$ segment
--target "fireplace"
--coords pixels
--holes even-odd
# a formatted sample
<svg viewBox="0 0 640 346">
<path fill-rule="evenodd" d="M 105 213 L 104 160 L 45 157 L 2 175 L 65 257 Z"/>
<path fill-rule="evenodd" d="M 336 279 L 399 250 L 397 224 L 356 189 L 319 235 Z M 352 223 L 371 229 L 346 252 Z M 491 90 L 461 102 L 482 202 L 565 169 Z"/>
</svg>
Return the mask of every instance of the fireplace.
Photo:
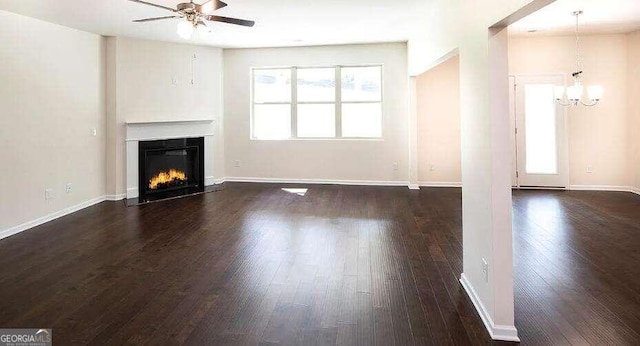
<svg viewBox="0 0 640 346">
<path fill-rule="evenodd" d="M 138 146 L 139 152 L 139 202 L 146 202 L 192 194 L 204 191 L 204 137 L 197 138 L 187 138 L 147 141 L 140 141 Z"/>
</svg>

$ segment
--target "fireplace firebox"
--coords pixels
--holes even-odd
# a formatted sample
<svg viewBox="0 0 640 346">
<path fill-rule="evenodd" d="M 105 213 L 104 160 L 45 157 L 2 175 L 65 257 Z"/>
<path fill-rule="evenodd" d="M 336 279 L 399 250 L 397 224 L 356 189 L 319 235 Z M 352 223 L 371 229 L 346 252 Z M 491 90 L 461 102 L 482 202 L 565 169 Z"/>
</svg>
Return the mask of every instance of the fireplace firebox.
<svg viewBox="0 0 640 346">
<path fill-rule="evenodd" d="M 139 201 L 143 203 L 163 199 L 204 192 L 204 137 L 197 138 L 187 138 L 147 141 L 139 141 Z"/>
</svg>

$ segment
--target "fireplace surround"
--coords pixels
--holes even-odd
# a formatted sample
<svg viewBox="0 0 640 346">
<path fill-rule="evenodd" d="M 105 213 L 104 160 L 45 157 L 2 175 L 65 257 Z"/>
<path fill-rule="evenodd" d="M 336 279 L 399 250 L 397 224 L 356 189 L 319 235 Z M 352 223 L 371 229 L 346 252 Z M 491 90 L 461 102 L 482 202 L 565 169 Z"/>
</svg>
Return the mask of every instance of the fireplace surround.
<svg viewBox="0 0 640 346">
<path fill-rule="evenodd" d="M 203 192 L 205 188 L 204 160 L 205 156 L 204 136 L 195 138 L 180 138 L 160 140 L 138 141 L 138 198 L 141 203 Z"/>
</svg>

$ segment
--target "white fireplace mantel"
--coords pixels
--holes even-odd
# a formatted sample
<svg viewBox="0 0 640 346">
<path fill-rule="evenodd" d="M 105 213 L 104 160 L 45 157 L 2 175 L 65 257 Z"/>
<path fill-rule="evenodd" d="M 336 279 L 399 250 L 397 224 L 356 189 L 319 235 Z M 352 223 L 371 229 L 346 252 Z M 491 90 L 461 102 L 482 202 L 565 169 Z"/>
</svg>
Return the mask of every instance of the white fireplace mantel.
<svg viewBox="0 0 640 346">
<path fill-rule="evenodd" d="M 131 126 L 139 125 L 162 124 L 170 124 L 193 123 L 211 123 L 215 121 L 214 119 L 187 119 L 183 120 L 177 119 L 169 119 L 165 120 L 132 120 L 126 121 L 126 125 L 133 125 Z"/>
<path fill-rule="evenodd" d="M 187 138 L 204 137 L 205 141 L 205 186 L 209 186 L 214 184 L 215 179 L 213 175 L 213 152 L 215 124 L 215 120 L 207 119 L 196 119 L 192 120 L 128 121 L 126 123 L 126 168 L 127 198 L 137 198 L 139 193 L 138 188 L 138 141 L 159 140 L 181 138 Z"/>
<path fill-rule="evenodd" d="M 202 137 L 213 136 L 215 123 L 215 120 L 169 120 L 165 121 L 126 121 L 126 141 L 156 140 L 163 139 L 190 137 Z"/>
</svg>

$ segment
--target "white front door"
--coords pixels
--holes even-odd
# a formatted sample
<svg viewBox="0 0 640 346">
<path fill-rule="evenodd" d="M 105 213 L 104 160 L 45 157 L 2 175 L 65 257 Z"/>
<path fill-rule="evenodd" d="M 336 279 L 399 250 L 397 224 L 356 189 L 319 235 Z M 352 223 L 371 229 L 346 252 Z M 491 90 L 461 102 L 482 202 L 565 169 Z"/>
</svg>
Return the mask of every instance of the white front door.
<svg viewBox="0 0 640 346">
<path fill-rule="evenodd" d="M 516 186 L 523 187 L 553 187 L 566 188 L 568 184 L 568 161 L 565 116 L 566 110 L 554 100 L 554 86 L 564 85 L 564 79 L 562 75 L 548 75 L 546 76 L 515 76 L 515 96 L 514 94 L 515 126 L 514 132 L 515 138 Z"/>
</svg>

